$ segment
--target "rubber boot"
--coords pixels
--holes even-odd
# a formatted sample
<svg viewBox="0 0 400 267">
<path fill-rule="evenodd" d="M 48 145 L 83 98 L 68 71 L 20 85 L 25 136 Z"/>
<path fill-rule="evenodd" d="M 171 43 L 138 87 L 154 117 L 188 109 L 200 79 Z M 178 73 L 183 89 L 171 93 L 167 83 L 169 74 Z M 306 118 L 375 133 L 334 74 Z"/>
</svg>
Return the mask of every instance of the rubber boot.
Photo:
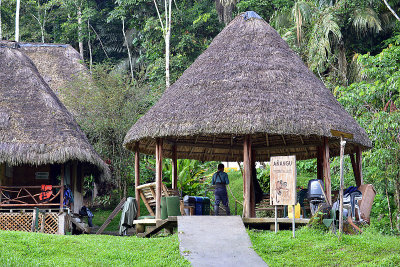
<svg viewBox="0 0 400 267">
<path fill-rule="evenodd" d="M 214 205 L 214 215 L 217 216 L 219 215 L 219 205 Z"/>
<path fill-rule="evenodd" d="M 228 216 L 232 215 L 230 213 L 230 208 L 228 204 L 226 207 L 225 205 L 226 211 L 226 215 Z"/>
</svg>

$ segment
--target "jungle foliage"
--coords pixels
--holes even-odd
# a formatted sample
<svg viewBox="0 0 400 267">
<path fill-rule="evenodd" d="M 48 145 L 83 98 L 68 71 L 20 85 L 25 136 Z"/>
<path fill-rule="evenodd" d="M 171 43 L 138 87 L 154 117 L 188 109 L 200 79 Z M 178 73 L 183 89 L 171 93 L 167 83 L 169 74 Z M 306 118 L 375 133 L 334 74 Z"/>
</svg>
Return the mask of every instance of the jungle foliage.
<svg viewBox="0 0 400 267">
<path fill-rule="evenodd" d="M 170 48 L 171 84 L 175 81 L 183 72 L 207 47 L 228 21 L 238 13 L 248 10 L 254 10 L 270 23 L 302 58 L 307 66 L 329 87 L 340 102 L 366 130 L 373 143 L 373 148 L 363 155 L 364 181 L 374 184 L 378 193 L 372 216 L 383 232 L 393 232 L 400 229 L 400 166 L 399 144 L 400 128 L 399 122 L 400 56 L 400 23 L 393 15 L 383 1 L 377 0 L 239 0 L 173 0 Z M 120 146 L 130 126 L 146 112 L 158 99 L 165 89 L 165 47 L 162 30 L 154 3 L 158 4 L 163 19 L 164 13 L 162 0 L 118 0 L 114 1 L 96 0 L 30 0 L 21 2 L 20 41 L 27 42 L 70 43 L 82 54 L 92 73 L 91 80 L 80 79 L 65 89 L 65 103 L 75 114 L 79 123 L 98 152 L 109 161 L 120 196 L 133 186 L 133 155 Z M 195 181 L 206 174 L 201 172 L 212 167 L 206 163 L 181 160 L 178 167 L 181 174 L 180 191 L 191 194 L 203 190 Z M 0 39 L 14 39 L 15 1 L 1 0 L 0 5 Z M 154 175 L 152 156 L 141 156 L 142 182 L 153 181 Z M 306 161 L 298 164 L 299 172 L 315 174 L 315 161 Z M 352 185 L 353 180 L 350 161 L 346 159 L 345 169 L 346 185 Z M 337 187 L 338 159 L 332 159 L 333 187 Z M 396 13 L 400 12 L 400 0 L 386 1 Z M 164 171 L 165 178 L 170 176 L 170 171 L 166 160 Z M 259 177 L 267 177 L 265 173 Z"/>
</svg>

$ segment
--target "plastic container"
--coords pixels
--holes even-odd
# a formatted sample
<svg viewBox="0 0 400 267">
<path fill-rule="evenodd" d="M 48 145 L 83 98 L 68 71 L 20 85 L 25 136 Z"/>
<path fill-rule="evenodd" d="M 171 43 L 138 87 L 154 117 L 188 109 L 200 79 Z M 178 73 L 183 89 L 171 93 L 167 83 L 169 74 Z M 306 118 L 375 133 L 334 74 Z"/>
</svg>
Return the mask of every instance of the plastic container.
<svg viewBox="0 0 400 267">
<path fill-rule="evenodd" d="M 301 207 L 299 203 L 298 202 L 295 206 L 295 218 L 300 218 L 300 213 Z M 288 207 L 288 216 L 289 218 L 293 218 L 293 207 L 294 206 L 290 205 Z"/>
<path fill-rule="evenodd" d="M 181 215 L 180 210 L 180 200 L 179 196 L 168 196 L 170 197 L 166 197 L 167 212 L 168 216 L 177 216 Z"/>
<path fill-rule="evenodd" d="M 203 215 L 203 197 L 195 197 L 196 201 L 195 206 L 195 215 Z"/>
<path fill-rule="evenodd" d="M 185 195 L 183 199 L 184 203 L 184 206 L 188 206 L 195 207 L 196 201 L 195 197 L 186 195 L 186 197 Z M 184 208 L 185 213 L 186 215 L 190 215 L 190 209 L 188 208 Z"/>
<path fill-rule="evenodd" d="M 167 206 L 166 197 L 162 197 L 161 200 L 161 219 L 165 220 L 166 219 L 168 218 L 168 213 Z"/>
<path fill-rule="evenodd" d="M 205 215 L 210 215 L 210 209 L 211 203 L 209 198 L 208 197 L 204 197 L 203 199 L 202 214 Z"/>
</svg>

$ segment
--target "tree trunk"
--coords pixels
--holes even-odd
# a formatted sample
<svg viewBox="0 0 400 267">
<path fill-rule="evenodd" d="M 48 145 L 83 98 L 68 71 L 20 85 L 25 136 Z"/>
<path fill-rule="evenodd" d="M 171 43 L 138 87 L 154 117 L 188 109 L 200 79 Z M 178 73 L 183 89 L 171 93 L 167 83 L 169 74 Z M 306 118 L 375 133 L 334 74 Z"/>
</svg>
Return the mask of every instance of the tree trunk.
<svg viewBox="0 0 400 267">
<path fill-rule="evenodd" d="M 19 21 L 20 5 L 20 0 L 17 0 L 16 6 L 16 10 L 15 27 L 15 41 L 18 42 L 19 42 Z"/>
<path fill-rule="evenodd" d="M 127 49 L 129 63 L 131 75 L 132 81 L 133 83 L 134 78 L 132 62 L 130 50 L 126 35 L 125 30 L 125 26 L 124 19 L 122 19 L 122 30 L 124 38 L 124 42 L 125 42 Z"/>
<path fill-rule="evenodd" d="M 390 205 L 390 200 L 388 192 L 388 180 L 386 179 L 385 187 L 385 191 L 387 200 L 388 208 L 388 215 L 390 220 L 390 224 L 391 230 L 393 230 L 392 213 Z"/>
<path fill-rule="evenodd" d="M 82 13 L 81 6 L 78 6 L 77 9 L 78 28 L 78 35 L 79 51 L 82 61 L 84 58 L 83 39 L 82 28 Z"/>
<path fill-rule="evenodd" d="M 1 11 L 2 1 L 0 0 L 0 40 L 2 40 L 2 24 Z"/>
<path fill-rule="evenodd" d="M 400 18 L 391 7 L 386 0 L 383 0 L 385 4 L 390 11 L 399 22 L 400 20 Z"/>
<path fill-rule="evenodd" d="M 165 65 L 166 83 L 166 87 L 169 88 L 170 84 L 170 73 L 169 69 L 170 53 L 170 28 L 168 28 L 165 37 L 165 44 L 166 50 L 165 61 Z"/>
<path fill-rule="evenodd" d="M 396 227 L 400 232 L 400 186 L 399 175 L 397 175 L 397 179 L 395 184 L 396 204 L 397 208 L 396 219 Z"/>
<path fill-rule="evenodd" d="M 89 69 L 91 73 L 92 70 L 92 63 L 93 65 L 92 52 L 90 36 L 90 22 L 89 18 L 87 22 L 88 30 L 88 41 L 89 57 Z M 125 195 L 124 197 L 126 197 Z"/>
</svg>

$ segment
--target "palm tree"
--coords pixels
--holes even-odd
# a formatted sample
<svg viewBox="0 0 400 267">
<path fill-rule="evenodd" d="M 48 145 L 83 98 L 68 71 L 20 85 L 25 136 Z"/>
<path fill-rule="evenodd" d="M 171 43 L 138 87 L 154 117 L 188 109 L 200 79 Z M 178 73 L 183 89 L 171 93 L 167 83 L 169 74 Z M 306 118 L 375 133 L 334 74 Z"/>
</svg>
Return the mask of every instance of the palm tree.
<svg viewBox="0 0 400 267">
<path fill-rule="evenodd" d="M 299 1 L 294 4 L 290 13 L 285 11 L 275 14 L 273 21 L 274 25 L 287 41 L 293 41 L 295 35 L 297 50 L 302 56 L 311 69 L 319 74 L 322 79 L 322 73 L 332 71 L 336 72 L 343 83 L 347 83 L 347 70 L 346 47 L 347 43 L 344 37 L 351 35 L 348 31 L 354 31 L 358 38 L 365 38 L 382 31 L 382 21 L 378 14 L 372 7 L 372 1 L 361 1 L 360 5 L 352 6 L 348 6 L 347 1 L 343 0 L 336 1 L 332 0 L 320 0 L 318 1 Z M 342 23 L 344 22 L 350 22 L 350 24 Z"/>
</svg>

